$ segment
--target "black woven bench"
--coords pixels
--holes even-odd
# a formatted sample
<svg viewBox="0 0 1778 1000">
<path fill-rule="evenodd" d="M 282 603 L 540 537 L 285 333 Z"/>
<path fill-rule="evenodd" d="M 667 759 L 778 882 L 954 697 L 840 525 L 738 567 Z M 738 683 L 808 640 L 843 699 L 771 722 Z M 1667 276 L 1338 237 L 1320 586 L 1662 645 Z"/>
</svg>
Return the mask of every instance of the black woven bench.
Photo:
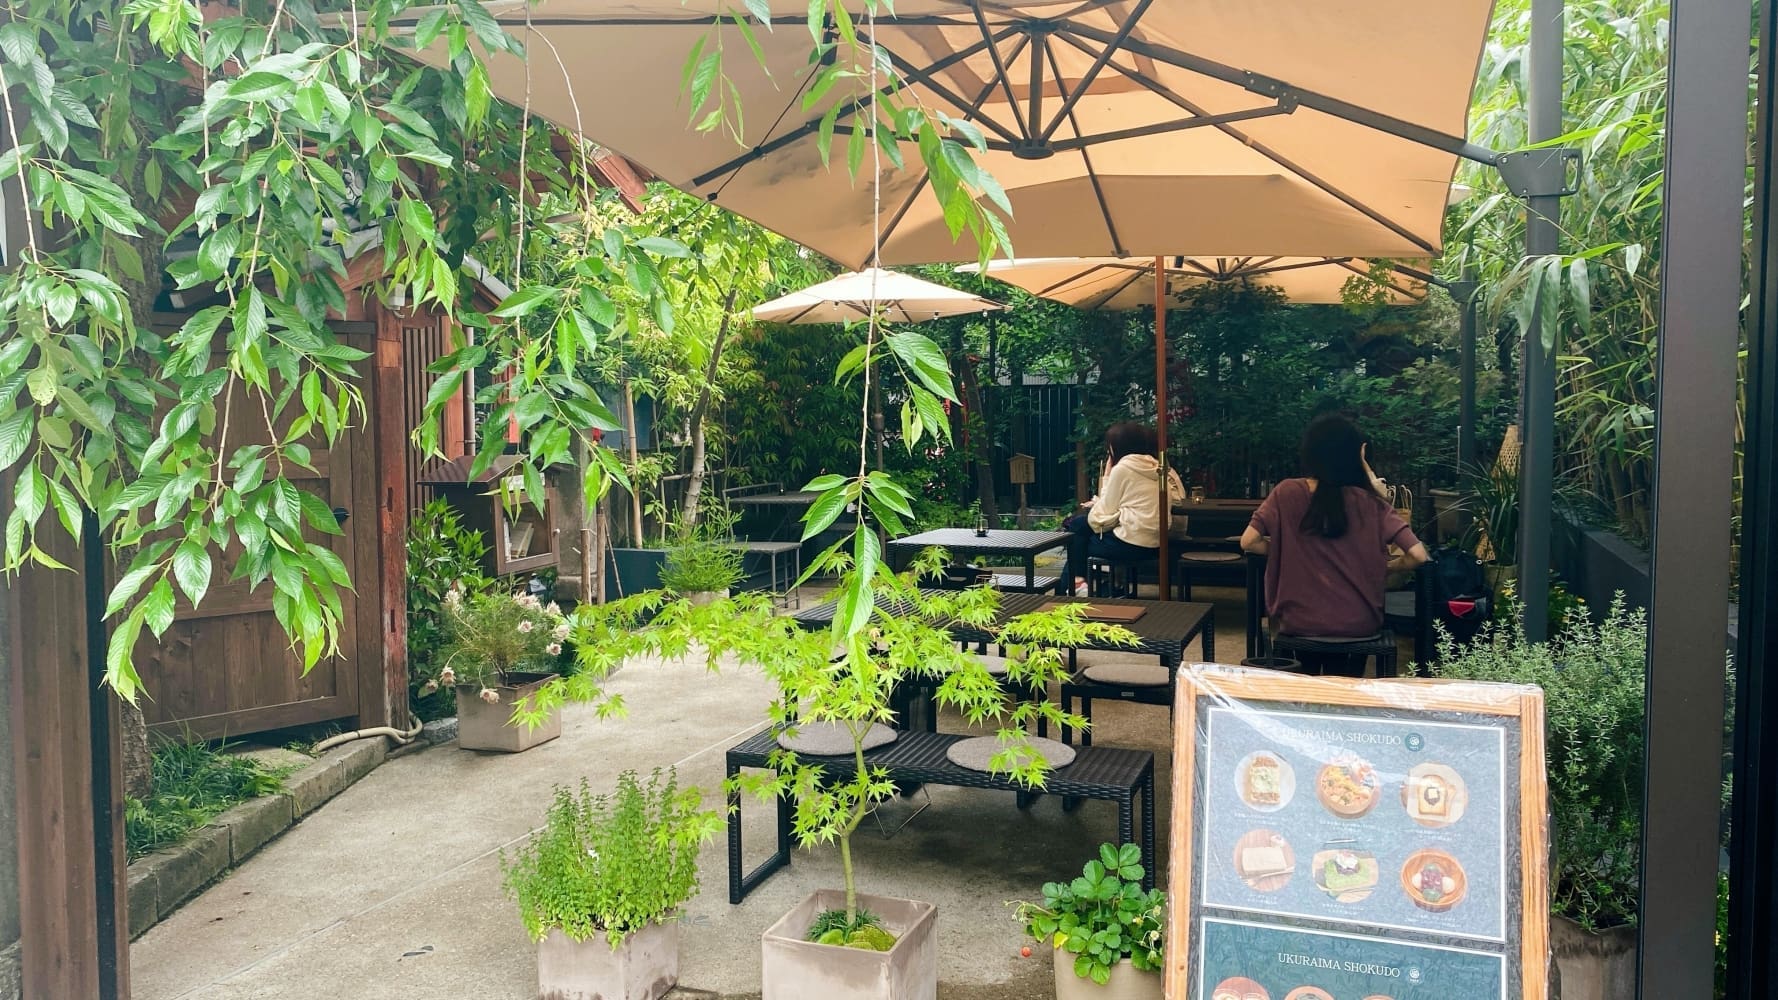
<svg viewBox="0 0 1778 1000">
<path fill-rule="evenodd" d="M 1132 843 L 1139 832 L 1146 866 L 1144 888 L 1154 887 L 1154 760 L 1152 752 L 1102 747 L 1082 747 L 1071 765 L 1050 772 L 1043 792 L 1063 796 L 1067 809 L 1082 799 L 1109 800 L 1118 804 L 1118 843 Z M 946 755 L 950 745 L 970 737 L 964 735 L 902 731 L 894 742 L 864 754 L 867 767 L 883 769 L 891 780 L 1016 792 L 1020 809 L 1037 797 L 1003 776 L 974 771 L 952 763 Z M 752 871 L 743 871 L 740 797 L 731 780 L 728 803 L 729 892 L 731 904 L 739 904 L 747 894 L 790 861 L 792 845 L 792 803 L 781 797 L 776 802 L 777 845 L 773 854 Z M 777 746 L 774 731 L 766 729 L 727 750 L 726 773 L 733 780 L 743 768 L 765 768 Z M 834 778 L 845 779 L 854 775 L 854 760 L 849 756 L 815 758 Z M 1134 812 L 1136 799 L 1140 797 L 1140 831 L 1136 827 Z"/>
</svg>

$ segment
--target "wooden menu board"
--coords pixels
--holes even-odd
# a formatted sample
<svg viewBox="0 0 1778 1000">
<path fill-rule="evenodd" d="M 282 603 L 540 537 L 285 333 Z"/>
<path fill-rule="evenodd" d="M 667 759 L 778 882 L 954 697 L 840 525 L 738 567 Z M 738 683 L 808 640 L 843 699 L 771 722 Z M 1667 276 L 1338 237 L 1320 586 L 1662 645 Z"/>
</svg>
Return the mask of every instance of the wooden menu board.
<svg viewBox="0 0 1778 1000">
<path fill-rule="evenodd" d="M 1177 690 L 1166 985 L 1170 1000 L 1540 1000 L 1547 996 L 1549 878 L 1543 696 L 1537 687 L 1428 680 L 1364 680 L 1310 677 L 1254 669 L 1200 665 L 1180 673 Z"/>
</svg>

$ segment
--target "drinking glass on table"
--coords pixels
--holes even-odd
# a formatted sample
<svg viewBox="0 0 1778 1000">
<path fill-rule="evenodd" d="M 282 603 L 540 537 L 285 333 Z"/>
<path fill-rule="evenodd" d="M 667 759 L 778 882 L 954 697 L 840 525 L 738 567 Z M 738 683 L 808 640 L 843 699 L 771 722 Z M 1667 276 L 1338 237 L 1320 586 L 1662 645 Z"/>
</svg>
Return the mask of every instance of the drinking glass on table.
<svg viewBox="0 0 1778 1000">
<path fill-rule="evenodd" d="M 1189 498 L 1191 503 L 1196 504 L 1202 504 L 1206 499 L 1206 489 L 1200 486 L 1193 486 L 1189 492 Z"/>
</svg>

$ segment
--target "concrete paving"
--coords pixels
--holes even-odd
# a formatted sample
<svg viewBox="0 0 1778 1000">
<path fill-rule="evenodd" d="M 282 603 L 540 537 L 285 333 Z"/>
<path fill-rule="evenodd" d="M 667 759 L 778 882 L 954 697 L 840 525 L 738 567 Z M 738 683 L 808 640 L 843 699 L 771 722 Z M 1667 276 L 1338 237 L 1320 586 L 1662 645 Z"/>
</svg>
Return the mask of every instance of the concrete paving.
<svg viewBox="0 0 1778 1000">
<path fill-rule="evenodd" d="M 758 673 L 731 670 L 714 676 L 695 664 L 634 663 L 611 681 L 629 705 L 626 719 L 600 720 L 584 707 L 566 710 L 563 738 L 519 755 L 484 755 L 448 745 L 387 762 L 145 935 L 131 948 L 133 993 L 140 1000 L 318 1000 L 396 996 L 418 1000 L 516 1000 L 535 996 L 535 952 L 501 886 L 500 857 L 539 823 L 554 786 L 588 780 L 595 789 L 609 789 L 623 769 L 676 766 L 682 782 L 703 788 L 711 805 L 720 802 L 724 749 L 758 728 L 774 691 Z M 1049 959 L 1018 957 L 1021 940 L 1009 903 L 1035 897 L 1041 882 L 1071 875 L 1115 832 L 1115 807 L 1092 802 L 1067 815 L 1053 797 L 1020 812 L 1008 793 L 936 788 L 928 811 L 885 841 L 868 822 L 855 841 L 861 889 L 937 903 L 943 998 L 971 1000 L 1049 996 Z M 805 850 L 737 907 L 726 902 L 726 845 L 720 839 L 701 852 L 704 891 L 687 907 L 680 983 L 724 998 L 758 995 L 761 931 L 812 890 L 841 884 L 836 849 Z M 1096 707 L 1098 742 L 1157 751 L 1157 840 L 1164 853 L 1170 776 L 1168 711 L 1160 707 L 1102 703 Z M 1206 589 L 1218 601 L 1223 660 L 1239 659 L 1242 630 L 1238 592 Z M 756 863 L 771 844 L 770 806 L 748 799 L 742 817 L 748 860 Z M 940 721 L 945 731 L 963 731 L 955 718 Z"/>
</svg>

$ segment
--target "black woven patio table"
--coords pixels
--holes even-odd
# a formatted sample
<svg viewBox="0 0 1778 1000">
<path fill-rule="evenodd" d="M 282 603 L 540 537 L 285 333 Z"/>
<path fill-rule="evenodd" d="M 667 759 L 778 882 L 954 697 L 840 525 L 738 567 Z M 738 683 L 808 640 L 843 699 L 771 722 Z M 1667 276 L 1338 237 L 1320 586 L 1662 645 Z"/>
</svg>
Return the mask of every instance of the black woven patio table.
<svg viewBox="0 0 1778 1000">
<path fill-rule="evenodd" d="M 1069 766 L 1051 771 L 1043 792 L 1063 796 L 1066 807 L 1081 799 L 1108 800 L 1118 804 L 1118 843 L 1132 843 L 1139 832 L 1144 859 L 1154 859 L 1154 758 L 1152 752 L 1104 747 L 1084 747 Z M 952 744 L 971 737 L 952 734 L 902 731 L 894 742 L 865 753 L 866 767 L 883 769 L 891 780 L 1016 792 L 1018 808 L 1024 808 L 1036 797 L 1004 776 L 971 770 L 950 762 L 946 753 Z M 773 854 L 753 870 L 743 872 L 740 791 L 731 782 L 728 800 L 731 813 L 728 828 L 730 902 L 735 905 L 773 873 L 789 864 L 792 847 L 792 804 L 784 798 L 777 799 L 777 845 Z M 727 776 L 733 780 L 743 768 L 765 768 L 777 746 L 775 731 L 769 729 L 748 738 L 726 751 Z M 851 756 L 809 758 L 837 779 L 847 779 L 856 772 Z M 1155 875 L 1152 860 L 1143 879 L 1144 888 L 1153 888 Z M 1140 797 L 1140 830 L 1136 830 L 1135 800 Z"/>
<path fill-rule="evenodd" d="M 1013 617 L 1037 611 L 1046 604 L 1061 601 L 1096 605 L 1139 606 L 1145 609 L 1142 617 L 1123 626 L 1138 637 L 1140 645 L 1134 648 L 1108 644 L 1088 643 L 1076 648 L 1134 652 L 1156 656 L 1170 669 L 1177 669 L 1182 663 L 1186 648 L 1201 635 L 1203 643 L 1202 660 L 1214 662 L 1214 605 L 1204 603 L 1151 601 L 1128 599 L 1090 599 L 1062 598 L 1041 594 L 1002 594 L 996 627 Z M 794 618 L 804 629 L 817 630 L 832 627 L 836 602 L 826 601 L 798 612 Z M 961 642 L 993 642 L 994 632 L 954 622 L 949 631 Z M 906 608 L 891 608 L 898 613 L 905 613 Z"/>
</svg>

